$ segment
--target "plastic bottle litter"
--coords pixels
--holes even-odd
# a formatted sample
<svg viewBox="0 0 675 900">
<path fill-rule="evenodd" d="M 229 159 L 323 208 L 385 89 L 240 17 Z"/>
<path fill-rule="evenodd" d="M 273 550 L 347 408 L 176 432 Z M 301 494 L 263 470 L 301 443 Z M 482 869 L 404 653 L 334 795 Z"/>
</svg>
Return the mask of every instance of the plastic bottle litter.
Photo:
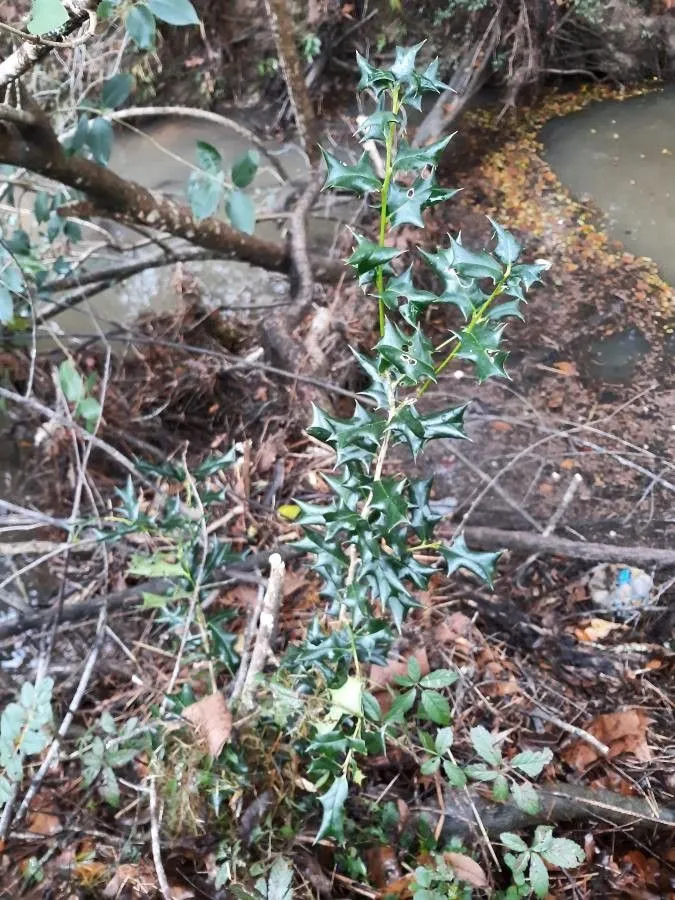
<svg viewBox="0 0 675 900">
<path fill-rule="evenodd" d="M 653 604 L 652 592 L 654 587 L 654 580 L 649 574 L 639 568 L 612 564 L 601 564 L 592 569 L 587 580 L 593 605 L 613 614 L 616 618 L 627 619 L 638 615 Z"/>
</svg>

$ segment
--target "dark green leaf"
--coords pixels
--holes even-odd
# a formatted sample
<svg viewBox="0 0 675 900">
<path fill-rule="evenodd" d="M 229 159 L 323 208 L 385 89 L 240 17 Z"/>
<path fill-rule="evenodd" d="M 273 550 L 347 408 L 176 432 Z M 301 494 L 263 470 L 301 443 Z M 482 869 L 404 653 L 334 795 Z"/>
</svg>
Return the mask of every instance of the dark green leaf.
<svg viewBox="0 0 675 900">
<path fill-rule="evenodd" d="M 47 237 L 50 242 L 53 242 L 60 234 L 64 226 L 64 221 L 56 211 L 52 211 L 49 216 L 47 227 Z"/>
<path fill-rule="evenodd" d="M 443 769 L 448 780 L 451 786 L 460 789 L 466 786 L 467 782 L 467 778 L 463 770 L 455 764 L 447 760 L 443 760 Z"/>
<path fill-rule="evenodd" d="M 230 191 L 226 203 L 226 212 L 234 228 L 247 234 L 251 235 L 254 233 L 256 221 L 256 214 L 255 207 L 251 199 L 248 195 L 237 189 Z"/>
<path fill-rule="evenodd" d="M 424 430 L 424 436 L 425 442 L 439 438 L 454 438 L 466 439 L 463 419 L 469 404 L 449 409 L 419 417 Z"/>
<path fill-rule="evenodd" d="M 221 173 L 223 168 L 222 157 L 219 151 L 210 143 L 199 139 L 196 143 L 196 159 L 198 165 L 203 171 L 212 175 L 217 175 Z"/>
<path fill-rule="evenodd" d="M 33 35 L 44 35 L 58 30 L 68 21 L 69 17 L 67 12 L 63 4 L 60 0 L 32 0 L 31 17 L 27 26 L 27 31 Z"/>
<path fill-rule="evenodd" d="M 189 176 L 187 187 L 187 199 L 194 216 L 200 220 L 210 217 L 218 210 L 223 194 L 224 175 L 222 171 L 216 174 L 194 171 Z"/>
<path fill-rule="evenodd" d="M 452 138 L 452 134 L 434 143 L 420 148 L 414 148 L 402 140 L 394 161 L 394 171 L 421 171 L 429 167 L 435 167 L 438 163 L 443 152 Z"/>
<path fill-rule="evenodd" d="M 415 702 L 416 696 L 416 691 L 413 687 L 412 689 L 403 694 L 395 698 L 388 712 L 385 716 L 385 721 L 389 723 L 394 722 L 403 722 L 405 718 L 405 714 L 411 710 Z"/>
<path fill-rule="evenodd" d="M 361 77 L 357 87 L 358 92 L 368 89 L 372 90 L 377 96 L 384 90 L 394 86 L 395 79 L 391 72 L 375 68 L 371 63 L 357 51 L 356 58 Z"/>
<path fill-rule="evenodd" d="M 13 299 L 10 293 L 4 285 L 0 285 L 0 324 L 6 325 L 11 323 L 14 318 L 14 306 Z"/>
<path fill-rule="evenodd" d="M 323 808 L 323 814 L 321 823 L 315 839 L 315 843 L 325 837 L 333 837 L 341 844 L 344 840 L 344 805 L 348 795 L 348 785 L 347 778 L 343 775 L 335 779 L 335 780 L 327 792 L 318 798 Z"/>
<path fill-rule="evenodd" d="M 40 223 L 44 222 L 48 220 L 51 209 L 52 198 L 49 194 L 43 191 L 41 191 L 36 194 L 34 202 L 34 213 L 36 220 Z"/>
<path fill-rule="evenodd" d="M 179 26 L 199 25 L 199 19 L 192 3 L 188 0 L 147 0 L 147 4 L 156 18 L 168 24 Z"/>
<path fill-rule="evenodd" d="M 68 154 L 74 154 L 79 152 L 86 146 L 89 129 L 89 117 L 86 115 L 81 115 L 78 119 L 77 125 L 75 131 L 71 137 L 64 141 L 64 148 Z"/>
<path fill-rule="evenodd" d="M 428 205 L 432 187 L 428 183 L 422 182 L 410 186 L 404 186 L 396 184 L 391 184 L 388 200 L 388 210 L 389 225 L 392 229 L 405 224 L 409 224 L 421 228 L 425 227 L 422 215 L 422 209 Z"/>
<path fill-rule="evenodd" d="M 536 790 L 532 784 L 528 783 L 519 784 L 512 785 L 511 791 L 514 801 L 519 808 L 530 815 L 536 815 L 540 807 L 539 799 Z"/>
<path fill-rule="evenodd" d="M 260 153 L 256 150 L 247 150 L 243 155 L 236 160 L 231 169 L 231 175 L 232 181 L 237 188 L 244 189 L 254 180 L 260 161 Z"/>
<path fill-rule="evenodd" d="M 505 229 L 488 216 L 490 222 L 495 230 L 497 241 L 495 252 L 500 261 L 505 264 L 512 264 L 517 260 L 522 248 L 510 232 L 506 231 Z"/>
<path fill-rule="evenodd" d="M 434 691 L 428 690 L 423 690 L 421 694 L 420 703 L 420 709 L 428 719 L 439 725 L 445 726 L 450 722 L 451 716 L 449 701 L 442 695 Z"/>
<path fill-rule="evenodd" d="M 126 31 L 140 50 L 152 50 L 155 44 L 156 30 L 156 23 L 155 18 L 148 6 L 144 3 L 140 3 L 131 7 L 126 14 L 125 23 Z"/>
<path fill-rule="evenodd" d="M 499 551 L 495 553 L 475 551 L 470 550 L 467 546 L 464 538 L 461 534 L 449 547 L 441 546 L 440 551 L 446 561 L 448 569 L 448 575 L 452 575 L 460 568 L 468 569 L 489 585 L 493 584 L 494 569 L 500 555 Z"/>
<path fill-rule="evenodd" d="M 327 174 L 324 189 L 336 189 L 348 191 L 361 195 L 379 191 L 381 187 L 381 180 L 372 169 L 368 154 L 364 152 L 358 162 L 352 166 L 342 162 L 324 148 L 320 148 L 327 167 Z"/>
<path fill-rule="evenodd" d="M 500 766 L 502 762 L 502 754 L 493 737 L 490 732 L 482 726 L 475 726 L 470 731 L 470 739 L 476 753 L 487 763 L 494 766 Z"/>
<path fill-rule="evenodd" d="M 407 404 L 397 410 L 387 425 L 387 430 L 391 432 L 396 441 L 405 442 L 409 447 L 415 459 L 423 447 L 425 440 L 425 431 L 417 410 L 413 405 Z"/>
<path fill-rule="evenodd" d="M 457 358 L 471 361 L 474 365 L 477 379 L 480 383 L 492 377 L 508 378 L 504 368 L 507 355 L 504 351 L 497 351 L 487 348 L 481 339 L 487 334 L 485 328 L 480 336 L 467 330 L 456 335 L 459 341 L 460 347 L 456 354 Z M 492 331 L 493 336 L 501 336 L 504 325 Z"/>
<path fill-rule="evenodd" d="M 586 858 L 584 849 L 575 842 L 569 839 L 563 838 L 553 838 L 545 851 L 542 851 L 542 856 L 551 864 L 563 869 L 572 869 L 577 867 L 583 863 Z"/>
<path fill-rule="evenodd" d="M 531 777 L 538 777 L 546 766 L 553 760 L 553 753 L 549 748 L 539 751 L 524 751 L 513 757 L 510 761 L 510 765 L 527 775 Z"/>
<path fill-rule="evenodd" d="M 508 832 L 500 833 L 500 840 L 504 846 L 516 853 L 526 853 L 529 849 L 526 843 L 516 834 Z"/>
<path fill-rule="evenodd" d="M 72 220 L 65 220 L 63 227 L 63 232 L 65 237 L 74 242 L 82 241 L 82 231 L 78 223 Z"/>
<path fill-rule="evenodd" d="M 408 661 L 408 676 L 412 684 L 416 684 L 421 679 L 421 670 L 419 662 L 415 656 L 411 656 Z"/>
<path fill-rule="evenodd" d="M 423 688 L 440 689 L 450 686 L 458 680 L 458 673 L 448 669 L 439 669 L 431 672 L 422 678 L 420 684 Z"/>
<path fill-rule="evenodd" d="M 548 895 L 549 889 L 549 880 L 548 871 L 543 861 L 539 855 L 535 853 L 530 853 L 529 881 L 536 896 L 540 898 L 544 898 Z"/>
<path fill-rule="evenodd" d="M 98 117 L 89 122 L 89 126 L 86 143 L 92 154 L 96 162 L 102 165 L 107 165 L 112 151 L 113 139 L 113 130 L 111 122 L 102 117 Z"/>
<path fill-rule="evenodd" d="M 278 857 L 273 864 L 268 877 L 266 887 L 266 900 L 293 900 L 292 882 L 293 876 L 293 869 L 289 862 L 281 857 Z"/>
<path fill-rule="evenodd" d="M 396 81 L 403 83 L 410 82 L 415 72 L 415 68 L 416 58 L 419 51 L 424 45 L 425 41 L 408 47 L 396 47 L 394 63 L 391 68 L 391 73 Z"/>
<path fill-rule="evenodd" d="M 431 352 L 433 347 L 418 326 L 411 335 L 407 335 L 387 319 L 384 334 L 376 346 L 383 359 L 392 367 L 405 384 L 413 385 L 427 379 L 436 380 Z"/>
<path fill-rule="evenodd" d="M 400 123 L 400 117 L 394 114 L 389 110 L 376 110 L 358 125 L 357 132 L 360 136 L 360 141 L 377 140 L 384 141 L 386 137 L 386 133 L 390 125 Z"/>
<path fill-rule="evenodd" d="M 434 748 L 436 753 L 440 756 L 444 755 L 452 746 L 454 738 L 452 727 L 445 727 L 438 730 L 434 743 Z"/>
<path fill-rule="evenodd" d="M 386 274 L 390 270 L 389 263 L 403 252 L 395 248 L 387 247 L 382 247 L 358 235 L 355 235 L 357 245 L 351 256 L 345 262 L 352 267 L 357 271 L 360 286 L 364 286 L 373 280 L 376 270 L 382 266 Z"/>
<path fill-rule="evenodd" d="M 373 722 L 379 723 L 382 719 L 382 711 L 378 700 L 374 695 L 366 691 L 362 696 L 363 713 L 366 718 Z"/>
<path fill-rule="evenodd" d="M 99 789 L 102 797 L 110 806 L 119 807 L 120 796 L 119 785 L 113 769 L 108 765 L 104 765 L 101 770 L 101 777 Z"/>
<path fill-rule="evenodd" d="M 101 98 L 101 102 L 104 108 L 111 109 L 115 109 L 121 105 L 128 99 L 134 84 L 133 76 L 128 73 L 119 73 L 107 79 L 103 83 Z"/>
<path fill-rule="evenodd" d="M 509 787 L 507 778 L 503 775 L 499 774 L 493 783 L 492 794 L 494 800 L 499 803 L 503 803 L 507 801 L 509 796 Z"/>
</svg>

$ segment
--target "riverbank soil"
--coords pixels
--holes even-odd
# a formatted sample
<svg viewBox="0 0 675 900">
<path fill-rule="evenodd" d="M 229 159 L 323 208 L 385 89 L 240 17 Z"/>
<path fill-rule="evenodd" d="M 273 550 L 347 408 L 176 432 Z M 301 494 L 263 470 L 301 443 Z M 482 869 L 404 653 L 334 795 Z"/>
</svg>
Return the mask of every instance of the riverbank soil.
<svg viewBox="0 0 675 900">
<path fill-rule="evenodd" d="M 649 605 L 623 617 L 597 603 L 589 582 L 594 564 L 556 553 L 555 539 L 672 548 L 675 440 L 674 294 L 650 262 L 633 257 L 604 237 L 600 212 L 568 195 L 541 157 L 536 135 L 543 122 L 609 92 L 604 88 L 551 95 L 540 105 L 500 119 L 492 108 L 468 114 L 456 152 L 449 154 L 442 181 L 465 189 L 440 215 L 429 217 L 424 241 L 441 244 L 448 230 L 475 248 L 491 241 L 488 214 L 515 231 L 529 259 L 548 258 L 552 270 L 533 294 L 523 323 L 509 326 L 511 380 L 478 389 L 458 367 L 443 378 L 425 402 L 473 401 L 467 421 L 472 442 L 448 443 L 419 461 L 421 472 L 437 475 L 434 498 L 448 514 L 443 529 L 450 536 L 461 524 L 540 533 L 555 519 L 546 553 L 506 552 L 491 591 L 466 574 L 436 579 L 403 629 L 392 665 L 376 675 L 386 687 L 414 656 L 422 672 L 448 666 L 460 673 L 451 698 L 456 759 L 470 761 L 469 729 L 480 724 L 499 737 L 505 759 L 522 750 L 551 749 L 554 758 L 541 775 L 543 819 L 584 848 L 585 862 L 573 872 L 551 871 L 551 897 L 667 898 L 675 896 L 673 737 L 675 733 L 672 570 L 645 567 L 655 580 Z M 169 897 L 229 898 L 232 882 L 251 891 L 256 863 L 282 852 L 302 879 L 297 897 L 411 897 L 412 870 L 426 861 L 439 836 L 463 835 L 462 870 L 477 899 L 509 885 L 508 873 L 490 855 L 502 831 L 519 831 L 530 839 L 534 822 L 507 808 L 500 827 L 493 827 L 478 790 L 468 822 L 460 823 L 465 794 L 420 771 L 421 747 L 366 762 L 345 849 L 314 841 L 318 810 L 287 746 L 270 748 L 243 720 L 225 725 L 224 764 L 206 762 L 197 734 L 176 717 L 164 757 L 150 744 L 130 756 L 103 757 L 132 716 L 141 730 L 154 721 L 167 691 L 185 703 L 207 691 L 214 671 L 189 648 L 175 669 L 185 621 L 156 588 L 139 598 L 135 583 L 162 573 L 129 574 L 141 549 L 160 557 L 174 543 L 151 529 L 82 554 L 58 551 L 45 560 L 54 582 L 37 622 L 0 621 L 1 686 L 4 706 L 46 653 L 55 678 L 54 713 L 62 721 L 94 647 L 98 656 L 57 762 L 47 773 L 21 827 L 0 848 L 0 898 L 157 897 L 162 890 L 152 852 L 163 857 Z M 179 312 L 144 317 L 112 361 L 92 343 L 75 357 L 79 366 L 108 383 L 100 445 L 84 463 L 69 428 L 38 428 L 38 415 L 13 423 L 21 450 L 23 501 L 57 520 L 30 535 L 55 547 L 64 535 L 57 527 L 81 491 L 110 516 L 122 501 L 133 507 L 123 462 L 130 461 L 141 492 L 137 512 L 151 516 L 189 485 L 176 488 L 170 467 L 197 463 L 240 442 L 240 462 L 209 483 L 219 497 L 207 527 L 237 552 L 264 553 L 252 566 L 215 578 L 199 626 L 218 650 L 218 689 L 229 688 L 270 550 L 287 546 L 298 534 L 285 512 L 295 499 L 320 500 L 333 460 L 304 435 L 311 399 L 347 414 L 354 398 L 265 369 L 257 323 L 212 315 L 190 283 L 181 283 Z M 372 347 L 374 320 L 364 315 L 365 300 L 356 288 L 345 283 L 324 299 L 336 324 L 325 352 L 334 388 L 358 388 L 345 345 Z M 302 637 L 325 605 L 304 562 L 289 558 L 274 652 L 279 656 Z M 11 385 L 54 404 L 53 358 L 31 361 L 3 351 L 2 366 Z M 301 349 L 318 316 L 315 309 L 288 331 Z M 418 842 L 410 839 L 410 828 L 423 812 L 431 819 Z M 35 557 L 3 548 L 19 573 Z M 435 312 L 430 323 L 444 338 L 453 321 Z M 109 597 L 106 630 L 95 625 L 102 595 Z M 233 771 L 249 773 L 247 790 L 226 781 Z M 62 604 L 61 621 L 52 644 L 53 609 Z M 617 797 L 633 807 L 617 824 Z M 421 233 L 410 231 L 399 239 L 414 245 Z M 409 459 L 394 465 L 410 472 Z"/>
</svg>

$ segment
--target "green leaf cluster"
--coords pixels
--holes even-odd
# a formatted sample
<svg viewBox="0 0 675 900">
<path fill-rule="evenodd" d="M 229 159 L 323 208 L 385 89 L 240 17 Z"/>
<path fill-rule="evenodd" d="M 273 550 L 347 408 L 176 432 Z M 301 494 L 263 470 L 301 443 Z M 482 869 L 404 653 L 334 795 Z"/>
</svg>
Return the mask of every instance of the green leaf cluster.
<svg viewBox="0 0 675 900">
<path fill-rule="evenodd" d="M 537 897 L 544 898 L 549 894 L 549 876 L 547 865 L 563 869 L 573 869 L 584 863 L 585 857 L 584 849 L 570 839 L 553 837 L 553 829 L 549 826 L 537 826 L 531 846 L 516 834 L 505 832 L 500 835 L 501 843 L 509 850 L 504 855 L 504 861 L 512 872 L 513 880 L 519 896 L 528 896 L 533 892 Z"/>
<path fill-rule="evenodd" d="M 223 207 L 233 227 L 248 234 L 252 234 L 255 228 L 256 217 L 255 208 L 249 195 L 244 192 L 256 175 L 260 160 L 258 150 L 248 150 L 232 166 L 230 172 L 231 186 L 228 188 L 221 154 L 214 146 L 204 141 L 197 141 L 197 167 L 190 175 L 187 185 L 187 199 L 195 217 L 200 220 L 215 215 Z"/>
<path fill-rule="evenodd" d="M 41 753 L 50 743 L 53 722 L 51 705 L 53 686 L 53 679 L 45 677 L 34 684 L 26 682 L 22 685 L 18 701 L 7 704 L 0 715 L 0 811 L 12 797 L 16 788 L 20 786 L 23 776 L 25 757 Z"/>
</svg>

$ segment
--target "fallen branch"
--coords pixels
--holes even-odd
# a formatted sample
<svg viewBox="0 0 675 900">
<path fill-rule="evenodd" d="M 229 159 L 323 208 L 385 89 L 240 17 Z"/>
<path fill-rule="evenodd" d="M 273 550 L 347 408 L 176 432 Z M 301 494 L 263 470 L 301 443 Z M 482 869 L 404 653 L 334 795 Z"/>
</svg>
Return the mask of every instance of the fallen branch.
<svg viewBox="0 0 675 900">
<path fill-rule="evenodd" d="M 163 594 L 175 586 L 167 579 L 159 578 L 142 582 L 138 584 L 110 594 L 104 594 L 87 601 L 76 603 L 65 602 L 60 617 L 60 623 L 77 623 L 96 618 L 99 614 L 102 606 L 106 606 L 109 614 L 137 607 L 144 593 Z M 19 616 L 16 620 L 0 626 L 0 641 L 21 634 L 41 628 L 52 619 L 53 609 L 47 608 L 29 615 Z M 238 574 L 250 572 L 267 564 L 274 551 L 262 551 L 251 555 L 233 565 L 218 570 L 218 576 L 224 576 L 236 581 Z M 276 552 L 287 561 L 303 554 L 288 547 L 280 547 Z"/>
<path fill-rule="evenodd" d="M 474 791 L 468 792 L 468 797 L 461 791 L 452 792 L 442 813 L 445 818 L 442 831 L 446 839 L 457 838 L 467 839 L 477 836 L 476 812 L 489 836 L 496 836 L 505 831 L 516 831 L 545 823 L 552 824 L 567 822 L 596 820 L 623 826 L 648 827 L 660 826 L 675 828 L 675 808 L 656 808 L 641 798 L 621 795 L 607 790 L 590 790 L 582 786 L 562 783 L 555 783 L 551 785 L 536 787 L 540 803 L 539 812 L 534 815 L 524 812 L 511 800 L 500 805 Z M 421 811 L 428 817 L 432 809 Z"/>
<path fill-rule="evenodd" d="M 469 526 L 463 530 L 468 543 L 486 549 L 506 549 L 547 554 L 597 562 L 622 563 L 644 566 L 666 567 L 675 566 L 675 550 L 666 549 L 575 541 L 552 535 L 547 536 L 530 532 L 512 531 L 480 526 Z"/>
</svg>

